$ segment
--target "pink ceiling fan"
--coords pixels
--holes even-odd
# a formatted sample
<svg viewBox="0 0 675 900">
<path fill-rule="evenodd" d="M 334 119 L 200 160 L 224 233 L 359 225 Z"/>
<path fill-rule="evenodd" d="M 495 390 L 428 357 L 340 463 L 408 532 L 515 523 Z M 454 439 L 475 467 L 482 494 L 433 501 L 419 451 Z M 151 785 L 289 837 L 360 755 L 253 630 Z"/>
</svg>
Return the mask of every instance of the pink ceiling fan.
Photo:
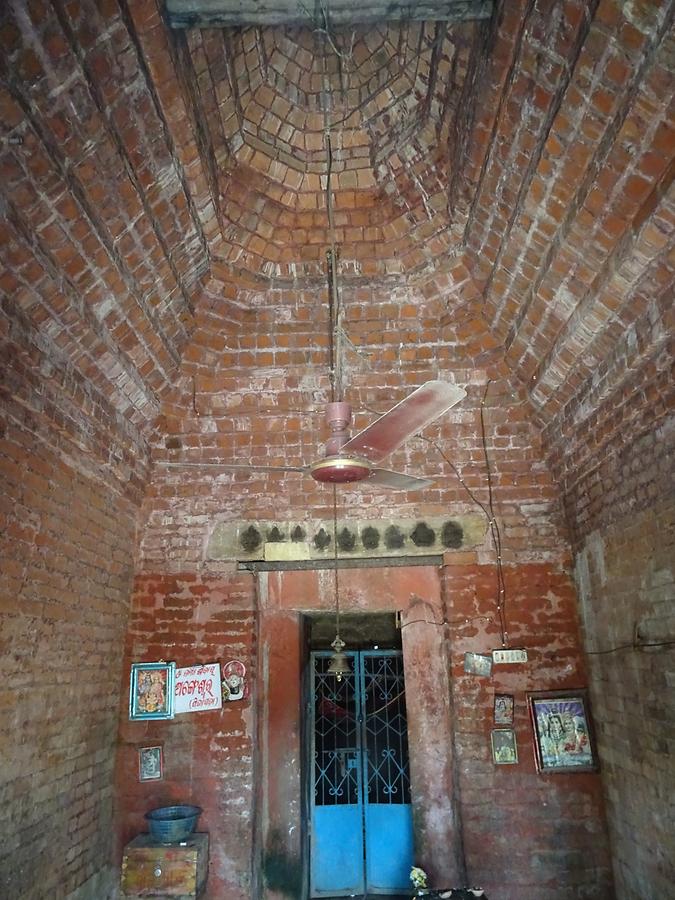
<svg viewBox="0 0 675 900">
<path fill-rule="evenodd" d="M 405 441 L 442 415 L 466 396 L 465 389 L 451 383 L 435 380 L 425 383 L 352 438 L 348 437 L 347 428 L 351 418 L 351 405 L 345 401 L 332 402 L 327 405 L 326 420 L 331 430 L 324 457 L 303 466 L 282 465 L 276 466 L 218 463 L 163 463 L 170 467 L 216 468 L 227 471 L 296 472 L 308 474 L 318 483 L 339 484 L 357 483 L 400 490 L 421 489 L 434 483 L 428 479 L 380 468 L 379 463 L 405 443 Z"/>
<path fill-rule="evenodd" d="M 358 483 L 400 490 L 411 490 L 424 488 L 432 484 L 431 480 L 380 468 L 379 464 L 407 440 L 446 412 L 466 396 L 466 390 L 454 384 L 438 380 L 427 381 L 351 439 L 347 431 L 351 416 L 351 405 L 341 399 L 342 377 L 340 367 L 339 339 L 342 333 L 341 318 L 342 312 L 337 283 L 337 252 L 333 219 L 331 182 L 332 154 L 329 132 L 327 138 L 327 178 L 326 199 L 331 245 L 327 253 L 329 272 L 328 309 L 331 397 L 325 417 L 331 431 L 325 450 L 325 456 L 304 466 L 212 463 L 165 463 L 165 466 L 215 468 L 226 471 L 295 472 L 309 474 L 316 482 L 336 485 Z"/>
</svg>

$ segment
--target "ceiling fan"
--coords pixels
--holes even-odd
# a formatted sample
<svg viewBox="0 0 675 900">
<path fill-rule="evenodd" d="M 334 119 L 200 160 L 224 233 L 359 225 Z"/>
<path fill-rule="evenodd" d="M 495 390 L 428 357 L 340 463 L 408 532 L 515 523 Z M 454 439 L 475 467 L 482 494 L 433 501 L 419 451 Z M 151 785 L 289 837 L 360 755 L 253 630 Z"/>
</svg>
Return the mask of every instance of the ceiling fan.
<svg viewBox="0 0 675 900">
<path fill-rule="evenodd" d="M 326 484 L 357 483 L 400 490 L 412 490 L 424 488 L 432 484 L 431 480 L 380 468 L 379 463 L 411 437 L 443 414 L 466 396 L 466 390 L 452 383 L 436 380 L 426 382 L 356 435 L 350 439 L 347 430 L 351 417 L 351 405 L 341 399 L 342 382 L 340 344 L 342 310 L 337 282 L 338 251 L 335 242 L 331 179 L 333 161 L 329 122 L 327 121 L 326 145 L 327 153 L 326 204 L 331 245 L 327 253 L 329 283 L 328 287 L 329 371 L 331 386 L 331 401 L 327 405 L 325 419 L 331 431 L 323 457 L 304 466 L 269 466 L 250 464 L 167 462 L 163 466 L 209 468 L 225 471 L 262 472 L 298 472 L 310 475 L 317 482 Z"/>
<path fill-rule="evenodd" d="M 378 464 L 402 445 L 408 439 L 443 414 L 466 396 L 465 390 L 455 384 L 433 379 L 425 383 L 352 438 L 348 437 L 347 428 L 351 418 L 351 405 L 343 401 L 328 403 L 325 418 L 332 432 L 326 444 L 325 456 L 304 466 L 269 466 L 249 464 L 166 462 L 163 466 L 180 467 L 214 468 L 226 471 L 297 472 L 308 474 L 317 482 L 330 484 L 357 483 L 401 490 L 421 489 L 432 484 L 431 480 L 380 468 Z"/>
</svg>

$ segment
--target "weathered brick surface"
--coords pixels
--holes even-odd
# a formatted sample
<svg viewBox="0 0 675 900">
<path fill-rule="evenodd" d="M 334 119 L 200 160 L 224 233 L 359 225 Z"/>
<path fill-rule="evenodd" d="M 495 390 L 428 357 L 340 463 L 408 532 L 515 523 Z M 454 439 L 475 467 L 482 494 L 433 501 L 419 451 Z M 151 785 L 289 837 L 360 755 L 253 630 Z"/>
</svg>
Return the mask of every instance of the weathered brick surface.
<svg viewBox="0 0 675 900">
<path fill-rule="evenodd" d="M 509 4 L 496 37 L 496 51 L 487 64 L 489 74 L 481 85 L 487 89 L 473 143 L 475 190 L 466 230 L 474 277 L 485 281 L 486 317 L 504 345 L 510 367 L 530 386 L 533 402 L 551 415 L 595 367 L 594 344 L 609 329 L 630 327 L 636 315 L 634 295 L 650 272 L 668 273 L 668 234 L 672 235 L 674 127 L 672 108 L 672 3 L 649 3 L 634 7 L 606 0 L 557 4 Z"/>
<path fill-rule="evenodd" d="M 328 398 L 325 253 L 328 242 L 326 126 L 331 122 L 333 210 L 345 317 L 344 374 L 358 429 L 430 377 L 447 377 L 468 387 L 468 398 L 429 431 L 485 504 L 486 474 L 479 432 L 479 404 L 488 378 L 493 380 L 486 412 L 487 438 L 506 562 L 513 577 L 534 563 L 558 572 L 570 556 L 559 522 L 560 495 L 575 552 L 588 648 L 610 647 L 670 603 L 672 449 L 675 123 L 672 104 L 673 0 L 628 3 L 612 0 L 498 3 L 492 21 L 446 25 L 380 24 L 333 35 L 342 57 L 310 27 L 168 32 L 156 0 L 116 3 L 39 1 L 0 9 L 0 289 L 3 294 L 3 474 L 9 641 L 37 667 L 61 645 L 64 671 L 89 660 L 90 625 L 106 650 L 118 640 L 133 550 L 133 519 L 147 479 L 145 435 L 157 466 L 144 503 L 139 558 L 142 573 L 217 577 L 227 565 L 204 557 L 210 531 L 221 520 L 331 517 L 331 492 L 298 475 L 274 477 L 160 469 L 166 460 L 305 464 L 318 456 L 324 438 L 323 409 Z M 670 724 L 655 701 L 670 686 L 667 651 L 590 657 L 621 899 L 665 894 L 675 875 L 653 846 L 665 846 L 663 800 L 672 791 L 663 736 Z M 413 439 L 387 462 L 394 468 L 438 477 L 433 489 L 410 496 L 341 489 L 340 504 L 364 517 L 439 515 L 476 509 L 431 445 Z M 68 854 L 59 831 L 28 822 L 22 845 L 42 861 L 49 833 L 67 890 L 87 900 L 107 890 L 88 837 Z M 17 731 L 58 777 L 54 787 L 46 764 L 31 778 L 36 796 L 61 810 L 69 776 L 59 774 L 63 759 L 32 740 L 37 720 L 24 718 Z M 110 760 L 83 756 L 82 765 L 105 793 Z M 109 710 L 117 655 L 107 653 L 100 708 Z M 534 870 L 548 876 L 577 857 L 537 858 Z M 470 559 L 481 567 L 494 561 L 488 541 Z M 625 738 L 626 711 L 641 708 L 629 728 L 648 739 Z M 202 639 L 192 626 L 181 633 L 186 652 Z M 545 830 L 537 808 L 526 807 L 526 819 Z M 607 873 L 601 865 L 590 887 L 601 891 Z M 598 809 L 584 793 L 582 821 Z M 639 808 L 637 788 L 654 812 L 653 820 Z M 554 651 L 576 659 L 575 641 Z M 539 662 L 553 678 L 552 661 L 543 650 Z M 166 637 L 159 609 L 150 626 Z M 526 609 L 535 600 L 519 587 Z"/>
<path fill-rule="evenodd" d="M 461 158 L 457 122 L 470 116 L 477 99 L 466 80 L 482 49 L 477 23 L 466 22 L 449 29 L 437 25 L 381 24 L 342 37 L 345 62 L 341 64 L 332 52 L 325 56 L 310 29 L 260 29 L 192 31 L 176 41 L 173 60 L 193 117 L 204 136 L 203 157 L 209 161 L 214 196 L 226 198 L 222 218 L 222 242 L 213 249 L 217 257 L 255 273 L 279 278 L 321 273 L 326 234 L 326 117 L 333 123 L 331 186 L 336 190 L 335 233 L 343 258 L 364 274 L 390 274 L 419 269 L 457 244 L 458 231 L 451 235 L 449 225 L 459 225 L 460 213 L 450 220 L 446 194 L 455 155 Z M 326 112 L 325 90 L 330 88 L 330 112 Z M 450 79 L 455 90 L 446 91 Z"/>
<path fill-rule="evenodd" d="M 211 847 L 207 900 L 248 900 L 253 896 L 251 867 L 254 827 L 256 728 L 255 704 L 256 638 L 255 590 L 253 576 L 233 574 L 229 577 L 202 578 L 192 573 L 170 576 L 162 573 L 138 576 L 134 588 L 131 619 L 126 644 L 116 778 L 117 861 L 126 842 L 148 828 L 143 813 L 156 807 L 194 802 L 205 810 L 198 821 L 198 831 L 209 831 Z M 225 703 L 222 710 L 182 714 L 169 721 L 139 722 L 127 720 L 130 662 L 155 661 L 159 659 L 173 660 L 179 666 L 241 659 L 248 669 L 250 695 L 246 700 Z M 163 781 L 138 783 L 138 747 L 162 745 L 165 770 Z"/>
<path fill-rule="evenodd" d="M 599 739 L 618 890 L 623 898 L 669 897 L 675 880 L 672 828 L 673 765 L 668 736 L 675 714 L 672 697 L 672 647 L 632 649 L 636 628 L 646 641 L 673 640 L 675 529 L 675 502 L 672 497 L 659 497 L 651 507 L 591 533 L 577 556 L 577 570 L 585 628 L 590 656 L 591 681 L 598 711 Z M 623 647 L 609 654 L 604 651 Z"/>
<path fill-rule="evenodd" d="M 672 647 L 633 649 L 633 641 L 673 641 L 675 531 L 673 481 L 675 399 L 672 374 L 673 357 L 665 323 L 672 314 L 672 297 L 656 297 L 648 304 L 646 314 L 617 343 L 596 374 L 583 385 L 577 400 L 567 405 L 547 429 L 552 467 L 559 477 L 574 543 L 576 571 L 597 721 L 618 896 L 632 900 L 671 895 L 675 877 L 672 828 L 673 762 L 667 735 L 675 716 L 672 700 Z M 657 332 L 656 349 L 652 349 L 652 333 Z"/>
<path fill-rule="evenodd" d="M 9 7 L 2 11 L 0 67 L 3 142 L 0 150 L 3 202 L 0 255 L 3 264 L 2 287 L 38 327 L 56 337 L 75 365 L 105 393 L 119 410 L 140 423 L 155 415 L 159 396 L 170 380 L 190 329 L 192 284 L 206 266 L 205 237 L 192 198 L 188 196 L 183 160 L 178 159 L 136 43 L 133 28 L 114 6 L 87 2 L 75 5 L 29 4 L 13 16 Z"/>
<path fill-rule="evenodd" d="M 490 679 L 464 673 L 464 652 L 488 653 L 502 645 L 496 608 L 496 571 L 494 565 L 454 564 L 449 558 L 443 572 L 452 668 L 450 676 L 464 846 L 469 884 L 480 884 L 489 896 L 504 900 L 550 900 L 567 897 L 614 898 L 608 841 L 605 829 L 601 781 L 599 773 L 543 775 L 536 772 L 526 692 L 587 687 L 587 674 L 580 641 L 574 586 L 568 574 L 555 565 L 535 564 L 505 567 L 506 598 L 505 617 L 511 646 L 527 648 L 527 664 L 494 666 Z M 513 694 L 515 703 L 514 727 L 518 746 L 518 765 L 493 765 L 490 744 L 495 693 Z"/>
<path fill-rule="evenodd" d="M 480 679 L 463 673 L 464 651 L 488 652 L 500 644 L 495 605 L 496 568 L 449 553 L 442 573 L 452 666 L 448 673 L 464 850 L 470 883 L 482 883 L 490 896 L 502 900 L 519 898 L 612 897 L 610 864 L 599 775 L 542 776 L 535 772 L 531 730 L 525 703 L 526 691 L 586 686 L 586 673 L 580 645 L 575 594 L 571 579 L 559 566 L 545 563 L 506 567 L 508 631 L 513 645 L 527 647 L 530 661 L 524 666 L 496 666 L 492 679 Z M 126 841 L 145 828 L 143 813 L 156 806 L 191 801 L 205 808 L 199 827 L 210 831 L 213 849 L 207 898 L 257 896 L 255 860 L 261 849 L 254 842 L 254 815 L 279 795 L 299 803 L 297 759 L 290 760 L 288 772 L 268 771 L 270 795 L 265 799 L 256 793 L 256 722 L 263 722 L 270 754 L 291 737 L 276 736 L 271 696 L 284 689 L 294 702 L 283 714 L 297 731 L 300 712 L 298 665 L 279 620 L 266 636 L 276 675 L 268 696 L 259 696 L 253 677 L 251 698 L 221 711 L 180 715 L 170 722 L 128 722 L 128 665 L 133 661 L 172 658 L 180 665 L 239 657 L 254 671 L 257 652 L 253 577 L 236 573 L 211 577 L 185 573 L 173 575 L 147 573 L 137 577 L 124 666 L 117 773 L 118 855 Z M 345 597 L 360 609 L 376 602 L 403 604 L 416 584 L 416 570 L 389 570 L 385 585 L 377 575 L 368 594 L 368 572 L 345 573 Z M 519 765 L 512 767 L 494 767 L 489 751 L 494 697 L 498 690 L 515 695 Z M 162 782 L 137 783 L 137 747 L 163 745 L 166 774 Z M 286 602 L 292 607 L 322 603 L 314 572 L 296 580 Z M 298 619 L 291 617 L 286 623 L 297 644 Z M 299 805 L 283 815 L 298 826 Z M 434 872 L 439 866 L 432 860 L 419 860 Z"/>
<path fill-rule="evenodd" d="M 144 446 L 134 428 L 115 414 L 105 398 L 66 364 L 61 353 L 45 338 L 37 340 L 20 316 L 9 316 L 0 310 L 0 399 L 0 598 L 2 691 L 0 695 L 0 896 L 17 900 L 72 897 L 84 885 L 90 885 L 82 896 L 104 900 L 115 877 L 111 872 L 112 783 L 121 662 L 132 573 L 137 507 L 144 477 Z"/>
<path fill-rule="evenodd" d="M 209 532 L 219 520 L 331 517 L 332 491 L 299 474 L 231 473 L 214 469 L 162 469 L 162 462 L 218 462 L 302 465 L 320 457 L 325 439 L 324 410 L 329 397 L 327 334 L 314 290 L 286 287 L 270 292 L 249 292 L 242 307 L 234 298 L 221 299 L 214 284 L 200 301 L 195 339 L 185 358 L 182 380 L 157 421 L 154 439 L 155 478 L 145 502 L 141 553 L 143 570 L 157 571 L 160 566 L 189 571 L 204 563 Z M 423 433 L 437 442 L 482 503 L 487 503 L 487 480 L 480 430 L 480 407 L 488 378 L 492 378 L 485 410 L 486 435 L 492 475 L 505 537 L 505 557 L 510 560 L 561 559 L 567 552 L 560 526 L 556 490 L 543 461 L 539 435 L 522 391 L 511 383 L 493 338 L 482 324 L 449 315 L 441 336 L 438 331 L 439 306 L 450 291 L 464 292 L 467 304 L 476 301 L 473 287 L 460 267 L 429 285 L 425 295 L 413 289 L 389 291 L 366 286 L 344 292 L 346 396 L 354 408 L 353 434 L 431 377 L 446 378 L 466 387 L 469 396 Z M 414 496 L 344 485 L 339 492 L 340 511 L 357 507 L 363 519 L 394 515 L 443 515 L 450 509 L 473 513 L 477 509 L 443 458 L 427 442 L 414 438 L 384 463 L 396 471 L 417 472 L 436 479 L 434 486 Z"/>
</svg>

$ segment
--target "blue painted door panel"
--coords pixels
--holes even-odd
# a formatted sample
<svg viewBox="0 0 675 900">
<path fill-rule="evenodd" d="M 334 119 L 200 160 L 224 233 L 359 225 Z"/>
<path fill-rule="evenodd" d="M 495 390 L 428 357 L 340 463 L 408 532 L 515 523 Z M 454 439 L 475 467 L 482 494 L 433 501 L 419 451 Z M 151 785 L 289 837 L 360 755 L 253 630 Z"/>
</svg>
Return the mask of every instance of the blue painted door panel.
<svg viewBox="0 0 675 900">
<path fill-rule="evenodd" d="M 410 801 L 406 718 L 402 658 L 398 651 L 369 651 L 348 654 L 353 670 L 340 682 L 327 672 L 330 653 L 312 653 L 312 764 L 310 850 L 310 896 L 314 898 L 348 896 L 367 892 L 381 894 L 404 892 L 410 888 L 409 873 L 413 863 L 412 816 Z"/>
<path fill-rule="evenodd" d="M 360 805 L 326 806 L 316 808 L 314 814 L 312 857 L 312 868 L 314 896 L 334 896 L 364 893 L 363 851 L 362 838 L 362 814 Z"/>
<path fill-rule="evenodd" d="M 371 804 L 366 806 L 365 821 L 365 845 L 366 877 L 368 888 L 371 892 L 391 892 L 404 893 L 410 890 L 410 871 L 413 864 L 413 838 L 411 804 L 387 805 Z"/>
</svg>

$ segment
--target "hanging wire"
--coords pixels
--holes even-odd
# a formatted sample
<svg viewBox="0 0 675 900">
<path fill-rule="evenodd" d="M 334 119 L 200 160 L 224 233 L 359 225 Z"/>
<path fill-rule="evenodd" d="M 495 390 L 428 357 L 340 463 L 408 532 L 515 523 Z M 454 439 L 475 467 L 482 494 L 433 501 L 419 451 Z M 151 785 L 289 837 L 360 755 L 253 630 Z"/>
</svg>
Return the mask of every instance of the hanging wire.
<svg viewBox="0 0 675 900">
<path fill-rule="evenodd" d="M 490 512 L 489 523 L 492 538 L 496 553 L 497 585 L 497 608 L 499 615 L 502 645 L 504 648 L 508 643 L 508 636 L 506 628 L 505 608 L 506 592 L 502 563 L 502 546 L 501 535 L 494 511 L 492 477 L 486 437 L 484 410 L 489 388 L 492 381 L 488 378 L 480 407 L 481 439 L 487 476 L 488 494 L 488 507 Z"/>
<path fill-rule="evenodd" d="M 324 28 L 316 27 L 314 31 L 322 36 L 322 76 L 324 100 L 323 107 L 327 165 L 325 198 L 328 221 L 330 247 L 326 254 L 328 263 L 329 353 L 331 402 L 342 400 L 341 348 L 342 316 L 341 301 L 337 282 L 338 254 L 335 235 L 332 182 L 333 162 L 332 127 L 343 125 L 349 116 L 332 123 L 331 89 L 327 63 L 327 43 L 340 59 L 346 59 L 332 40 L 328 5 L 321 3 L 321 10 Z M 453 463 L 435 442 L 422 436 L 417 435 L 432 445 L 451 468 L 473 502 L 480 508 L 487 519 L 496 556 L 497 580 L 497 607 L 501 636 L 502 646 L 508 646 L 505 611 L 506 591 L 502 565 L 502 548 L 501 535 L 494 511 L 492 476 L 486 438 L 484 410 L 491 379 L 488 379 L 480 406 L 481 438 L 488 483 L 488 503 L 486 507 L 470 489 Z M 334 587 L 336 615 L 336 632 L 339 639 L 339 624 L 340 620 L 337 539 L 337 491 L 333 484 Z M 351 58 L 354 41 L 353 32 L 351 47 L 347 58 Z M 348 337 L 344 335 L 352 347 L 356 349 Z M 418 50 L 417 59 L 423 54 Z M 420 42 L 422 37 L 423 29 L 420 33 Z"/>
<path fill-rule="evenodd" d="M 340 615 L 339 592 L 338 557 L 337 532 L 337 487 L 333 483 L 333 523 L 334 577 L 334 592 L 336 620 L 336 637 L 340 638 Z"/>
<path fill-rule="evenodd" d="M 324 101 L 323 106 L 327 166 L 325 198 L 327 212 L 330 247 L 327 253 L 329 284 L 329 359 L 332 402 L 341 401 L 343 393 L 341 367 L 340 363 L 341 357 L 340 337 L 342 310 L 337 282 L 338 254 L 335 233 L 332 184 L 333 158 L 331 123 L 332 104 L 330 83 L 327 68 L 327 60 L 326 45 L 324 40 L 322 56 L 322 74 Z"/>
<path fill-rule="evenodd" d="M 489 388 L 492 380 L 488 379 L 480 406 L 481 441 L 487 476 L 488 496 L 487 506 L 481 502 L 464 480 L 462 474 L 436 441 L 420 434 L 415 436 L 433 446 L 453 472 L 473 503 L 477 505 L 486 517 L 496 557 L 497 587 L 496 605 L 498 616 L 502 646 L 508 646 L 508 636 L 506 620 L 506 589 L 502 561 L 502 539 L 494 508 L 492 474 L 487 444 L 484 413 L 485 404 Z"/>
</svg>

